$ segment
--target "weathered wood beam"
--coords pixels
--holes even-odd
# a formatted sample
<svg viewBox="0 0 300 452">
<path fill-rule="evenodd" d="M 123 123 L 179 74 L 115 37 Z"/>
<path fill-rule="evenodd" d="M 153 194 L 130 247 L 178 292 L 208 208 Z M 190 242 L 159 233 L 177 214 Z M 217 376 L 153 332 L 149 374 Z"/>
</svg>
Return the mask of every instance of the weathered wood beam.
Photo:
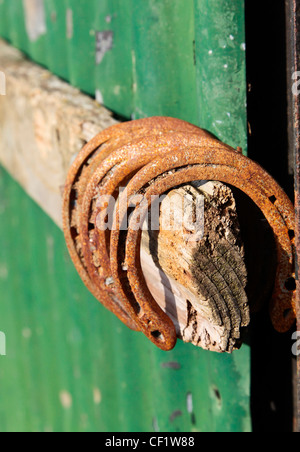
<svg viewBox="0 0 300 452">
<path fill-rule="evenodd" d="M 248 326 L 250 320 L 248 300 L 245 290 L 247 282 L 247 272 L 244 260 L 244 249 L 241 239 L 235 200 L 230 188 L 219 182 L 204 182 L 193 185 L 185 185 L 170 191 L 161 204 L 159 231 L 146 230 L 143 235 L 142 248 L 142 265 L 151 292 L 154 297 L 171 318 L 177 329 L 177 335 L 183 340 L 212 351 L 233 351 L 241 340 L 241 328 Z M 203 236 L 194 231 L 195 223 L 190 227 L 188 220 L 184 215 L 192 217 L 195 206 L 200 206 L 203 200 L 203 221 L 198 230 L 200 234 L 203 227 Z"/>
<path fill-rule="evenodd" d="M 2 164 L 22 186 L 25 190 L 45 211 L 60 227 L 62 223 L 61 214 L 61 189 L 64 185 L 68 170 L 72 162 L 84 144 L 102 130 L 116 123 L 109 111 L 101 106 L 94 100 L 52 74 L 43 68 L 27 60 L 22 53 L 8 45 L 4 41 L 0 41 L 0 69 L 6 76 L 6 95 L 0 97 L 0 121 L 1 127 L 0 160 Z"/>
<path fill-rule="evenodd" d="M 147 283 L 156 300 L 167 312 L 175 324 L 178 337 L 206 349 L 221 352 L 230 352 L 239 346 L 242 328 L 249 324 L 249 306 L 245 290 L 247 279 L 247 273 L 244 261 L 244 251 L 241 239 L 234 196 L 229 188 L 217 181 L 204 184 L 186 185 L 171 191 L 161 207 L 159 231 L 144 231 L 142 243 L 142 263 Z M 108 111 L 92 99 L 40 67 L 25 59 L 21 53 L 0 40 L 0 69 L 6 75 L 6 96 L 0 97 L 0 123 L 1 127 L 0 162 L 56 223 L 61 227 L 61 193 L 70 165 L 84 144 L 102 130 L 117 122 Z M 186 241 L 186 224 L 170 230 L 163 228 L 164 222 L 170 220 L 170 213 L 165 205 L 171 197 L 174 204 L 174 222 L 177 215 L 187 217 L 189 209 L 192 213 L 200 197 L 204 201 L 203 237 L 198 241 Z M 191 199 L 187 211 L 181 212 L 186 198 Z"/>
</svg>

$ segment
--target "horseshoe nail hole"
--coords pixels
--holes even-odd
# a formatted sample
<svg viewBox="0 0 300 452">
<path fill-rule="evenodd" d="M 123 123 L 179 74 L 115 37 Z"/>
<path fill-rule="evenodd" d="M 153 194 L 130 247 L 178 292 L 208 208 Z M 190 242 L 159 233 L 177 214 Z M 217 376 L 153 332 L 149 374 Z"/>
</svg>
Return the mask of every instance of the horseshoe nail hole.
<svg viewBox="0 0 300 452">
<path fill-rule="evenodd" d="M 139 315 L 141 312 L 141 307 L 139 303 L 137 302 L 135 302 L 133 307 L 136 314 Z"/>
<path fill-rule="evenodd" d="M 77 191 L 74 189 L 72 189 L 70 195 L 70 208 L 73 209 L 77 207 L 77 197 L 78 199 Z"/>
<path fill-rule="evenodd" d="M 152 331 L 151 334 L 155 339 L 158 339 L 162 341 L 163 340 L 163 336 L 160 331 L 156 330 L 154 331 Z"/>
<path fill-rule="evenodd" d="M 285 320 L 288 319 L 292 311 L 291 309 L 286 309 L 285 311 L 284 309 L 283 316 Z"/>
<path fill-rule="evenodd" d="M 269 199 L 274 205 L 277 199 L 274 195 L 273 195 L 269 197 Z"/>
<path fill-rule="evenodd" d="M 292 278 L 288 278 L 285 282 L 285 288 L 289 291 L 295 291 L 296 289 L 296 283 L 295 278 L 291 277 Z"/>
<path fill-rule="evenodd" d="M 294 239 L 295 238 L 295 234 L 294 230 L 289 230 L 288 233 L 290 240 Z"/>
<path fill-rule="evenodd" d="M 78 233 L 76 228 L 72 227 L 70 229 L 71 236 L 73 241 L 75 242 L 77 237 L 78 237 Z"/>
</svg>

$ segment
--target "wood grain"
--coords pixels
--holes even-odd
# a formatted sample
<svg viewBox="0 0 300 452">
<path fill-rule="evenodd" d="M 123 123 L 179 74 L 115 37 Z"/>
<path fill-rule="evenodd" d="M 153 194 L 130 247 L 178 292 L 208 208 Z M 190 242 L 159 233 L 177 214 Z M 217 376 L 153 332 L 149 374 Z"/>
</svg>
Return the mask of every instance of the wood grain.
<svg viewBox="0 0 300 452">
<path fill-rule="evenodd" d="M 248 301 L 245 290 L 247 282 L 247 272 L 244 260 L 244 250 L 241 238 L 235 202 L 231 189 L 219 182 L 203 182 L 172 189 L 161 204 L 159 230 L 145 230 L 143 234 L 142 249 L 142 265 L 148 286 L 154 297 L 171 318 L 176 327 L 178 337 L 205 349 L 220 352 L 230 352 L 239 347 L 241 338 L 241 329 L 249 324 L 250 318 Z M 198 211 L 203 201 L 203 221 L 189 223 L 188 217 L 192 217 L 197 205 Z"/>
</svg>

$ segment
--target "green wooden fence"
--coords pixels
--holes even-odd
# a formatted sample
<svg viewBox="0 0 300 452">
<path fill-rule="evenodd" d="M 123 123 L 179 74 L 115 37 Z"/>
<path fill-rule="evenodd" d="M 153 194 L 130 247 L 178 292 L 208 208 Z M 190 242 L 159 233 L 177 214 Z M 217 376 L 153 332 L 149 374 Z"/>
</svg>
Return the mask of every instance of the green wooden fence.
<svg viewBox="0 0 300 452">
<path fill-rule="evenodd" d="M 61 232 L 21 190 L 2 169 L 0 175 L 0 330 L 7 335 L 7 355 L 0 358 L 0 431 L 195 431 L 251 431 L 250 394 L 250 348 L 245 345 L 231 356 L 214 354 L 180 342 L 173 351 L 168 353 L 158 350 L 140 334 L 131 332 L 92 298 L 79 279 L 69 259 Z M 128 119 L 156 115 L 166 115 L 181 118 L 206 128 L 228 144 L 247 150 L 244 0 L 40 0 L 39 26 L 35 35 L 30 33 L 27 0 L 0 0 L 0 35 L 25 52 L 32 59 L 99 100 L 118 115 Z"/>
</svg>

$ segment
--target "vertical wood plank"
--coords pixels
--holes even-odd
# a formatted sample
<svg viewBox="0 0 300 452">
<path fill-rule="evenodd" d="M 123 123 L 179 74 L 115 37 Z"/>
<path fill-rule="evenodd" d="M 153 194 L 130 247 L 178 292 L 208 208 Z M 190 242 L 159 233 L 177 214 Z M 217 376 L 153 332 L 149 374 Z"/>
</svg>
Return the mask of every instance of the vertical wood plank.
<svg viewBox="0 0 300 452">
<path fill-rule="evenodd" d="M 48 54 L 46 46 L 47 36 L 46 5 L 46 0 L 22 0 L 22 5 L 18 4 L 19 10 L 18 15 L 19 13 L 25 23 L 25 27 L 28 40 L 28 50 L 31 57 L 37 62 L 47 67 L 48 65 Z M 16 3 L 15 1 L 10 3 Z"/>
<path fill-rule="evenodd" d="M 96 44 L 95 54 L 96 66 L 96 93 L 97 99 L 107 107 L 122 116 L 130 118 L 133 110 L 133 83 L 132 60 L 132 33 L 131 29 L 132 19 L 132 0 L 102 0 L 96 2 L 96 10 L 95 38 Z"/>
<path fill-rule="evenodd" d="M 234 147 L 241 146 L 246 153 L 247 149 L 246 82 L 245 52 L 246 50 L 244 0 L 195 0 L 195 22 L 197 77 L 199 116 L 199 121 L 203 128 L 207 129 L 221 140 Z"/>
<path fill-rule="evenodd" d="M 46 46 L 48 57 L 48 66 L 51 71 L 65 80 L 69 80 L 69 70 L 67 48 L 67 18 L 66 9 L 67 11 L 65 0 L 47 0 L 45 3 L 47 30 Z"/>
<path fill-rule="evenodd" d="M 9 40 L 13 45 L 26 53 L 30 52 L 29 47 L 29 41 L 25 26 L 24 13 L 23 4 L 22 0 L 17 0 L 13 2 L 6 0 L 6 15 L 8 22 L 8 30 L 7 36 Z"/>
<path fill-rule="evenodd" d="M 300 103 L 299 99 L 300 93 L 299 86 L 300 64 L 300 4 L 298 0 L 289 0 L 285 2 L 287 23 L 287 68 L 288 82 L 287 86 L 288 90 L 287 94 L 288 98 L 288 112 L 289 152 L 289 158 L 290 170 L 294 171 L 295 193 L 295 203 L 296 225 L 295 237 L 296 239 L 296 257 L 297 261 L 296 270 L 296 283 L 297 287 L 296 308 L 297 319 L 296 330 L 293 334 L 293 344 L 292 351 L 295 356 L 294 381 L 294 431 L 300 433 L 300 351 L 299 347 L 300 331 L 300 271 L 299 267 L 300 257 Z"/>
<path fill-rule="evenodd" d="M 69 78 L 71 83 L 85 92 L 93 96 L 95 95 L 95 44 L 95 0 L 89 0 L 88 7 L 86 0 L 66 0 L 67 28 L 68 55 L 69 63 Z"/>
<path fill-rule="evenodd" d="M 1 36 L 5 39 L 9 39 L 9 28 L 8 9 L 8 0 L 1 0 L 0 3 L 0 32 Z"/>
<path fill-rule="evenodd" d="M 147 116 L 162 115 L 180 118 L 198 124 L 197 110 L 196 77 L 194 54 L 194 6 L 192 0 L 166 0 L 162 2 L 158 0 L 135 0 L 132 9 L 133 40 L 134 87 L 135 101 L 134 117 L 139 118 Z"/>
<path fill-rule="evenodd" d="M 158 114 L 174 116 L 196 123 L 209 130 L 228 143 L 243 147 L 245 152 L 247 142 L 245 52 L 244 19 L 243 2 L 233 2 L 233 8 L 229 2 L 183 2 L 159 2 L 154 0 L 147 2 L 135 2 L 133 9 L 133 44 L 135 68 L 134 81 L 136 89 L 134 118 Z M 185 369 L 192 369 L 192 373 L 200 379 L 202 384 L 191 384 L 186 374 L 177 371 L 176 380 L 172 385 L 164 370 L 160 379 L 160 388 L 157 394 L 167 394 L 169 398 L 164 408 L 174 407 L 168 418 L 161 418 L 159 410 L 156 419 L 160 428 L 169 432 L 191 427 L 194 416 L 187 417 L 183 394 L 191 394 L 196 408 L 195 415 L 196 421 L 193 429 L 199 427 L 205 431 L 251 431 L 250 398 L 250 348 L 244 345 L 240 351 L 230 357 L 220 356 L 190 349 L 186 344 L 178 343 L 175 351 L 167 355 Z M 159 351 L 155 351 L 152 358 L 155 367 L 160 368 L 163 358 Z M 211 48 L 218 54 L 220 46 L 221 51 L 212 65 L 205 55 L 206 49 L 209 57 Z M 181 396 L 181 403 L 172 399 L 172 395 L 176 389 Z M 225 412 L 230 412 L 230 419 L 225 417 Z M 232 70 L 232 74 L 225 73 L 225 69 Z M 156 400 L 156 406 L 165 402 Z"/>
</svg>

